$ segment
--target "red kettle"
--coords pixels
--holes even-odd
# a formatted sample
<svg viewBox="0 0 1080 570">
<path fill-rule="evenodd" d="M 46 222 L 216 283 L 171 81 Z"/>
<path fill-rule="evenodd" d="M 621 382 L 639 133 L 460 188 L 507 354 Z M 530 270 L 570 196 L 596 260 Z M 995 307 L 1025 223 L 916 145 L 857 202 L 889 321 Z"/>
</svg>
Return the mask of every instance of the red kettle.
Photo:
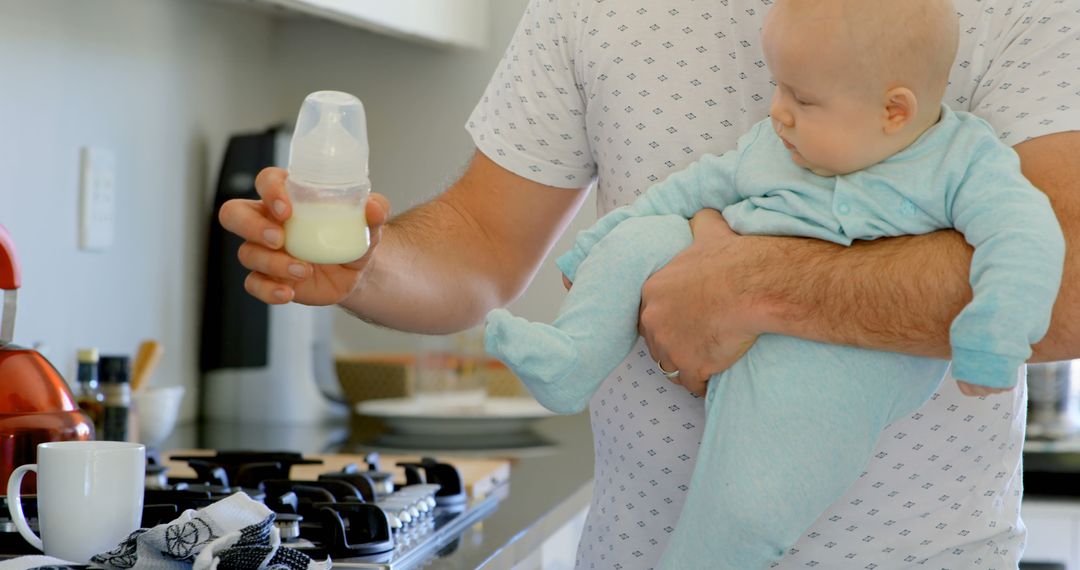
<svg viewBox="0 0 1080 570">
<path fill-rule="evenodd" d="M 12 344 L 15 310 L 16 291 L 21 283 L 20 269 L 14 245 L 6 229 L 0 224 L 0 288 L 3 292 L 2 312 L 0 312 L 0 495 L 6 494 L 6 483 L 12 471 L 20 465 L 36 462 L 36 449 L 39 442 L 94 439 L 93 424 L 79 409 L 64 379 L 48 360 L 37 351 Z M 28 478 L 23 482 L 23 493 L 34 493 L 36 484 Z"/>
</svg>

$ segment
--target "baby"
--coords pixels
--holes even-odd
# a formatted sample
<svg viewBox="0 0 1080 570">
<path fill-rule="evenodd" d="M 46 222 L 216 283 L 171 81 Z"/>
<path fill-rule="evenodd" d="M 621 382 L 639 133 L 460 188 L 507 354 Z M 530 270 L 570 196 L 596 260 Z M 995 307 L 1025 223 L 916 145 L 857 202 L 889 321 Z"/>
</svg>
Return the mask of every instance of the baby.
<svg viewBox="0 0 1080 570">
<path fill-rule="evenodd" d="M 762 30 L 763 51 L 776 83 L 769 118 L 754 125 L 730 153 L 706 156 L 651 188 L 632 204 L 611 212 L 578 236 L 575 246 L 557 262 L 573 285 L 554 325 L 527 322 L 499 308 L 487 315 L 486 350 L 509 365 L 543 405 L 562 413 L 579 412 L 636 343 L 640 289 L 647 278 L 693 241 L 687 220 L 702 208 L 717 208 L 737 233 L 815 237 L 840 244 L 956 228 L 975 249 L 970 272 L 974 296 L 951 324 L 952 372 L 956 379 L 1000 390 L 1012 387 L 1033 343 L 1045 335 L 1062 274 L 1064 239 L 1048 200 L 1021 175 L 1018 157 L 981 118 L 944 107 L 942 100 L 957 47 L 957 19 L 950 0 L 777 0 Z M 781 557 L 807 527 L 859 476 L 883 427 L 919 407 L 939 385 L 948 367 L 947 361 L 821 343 L 778 335 L 762 335 L 738 362 L 709 381 L 706 402 L 707 425 L 683 511 L 660 567 L 761 569 Z M 739 515 L 751 507 L 775 514 L 767 529 L 738 524 Z"/>
</svg>

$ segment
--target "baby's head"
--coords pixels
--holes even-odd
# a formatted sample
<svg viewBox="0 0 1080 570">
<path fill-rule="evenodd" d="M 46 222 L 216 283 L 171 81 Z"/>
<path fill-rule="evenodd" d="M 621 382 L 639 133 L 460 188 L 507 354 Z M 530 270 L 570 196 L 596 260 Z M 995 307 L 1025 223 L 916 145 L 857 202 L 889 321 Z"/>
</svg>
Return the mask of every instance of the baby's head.
<svg viewBox="0 0 1080 570">
<path fill-rule="evenodd" d="M 902 150 L 938 120 L 942 100 L 958 44 L 958 20 L 951 0 L 778 0 L 767 17 L 762 36 L 765 59 L 777 84 L 770 111 L 773 124 L 797 164 L 822 175 L 844 174 L 866 168 Z"/>
</svg>

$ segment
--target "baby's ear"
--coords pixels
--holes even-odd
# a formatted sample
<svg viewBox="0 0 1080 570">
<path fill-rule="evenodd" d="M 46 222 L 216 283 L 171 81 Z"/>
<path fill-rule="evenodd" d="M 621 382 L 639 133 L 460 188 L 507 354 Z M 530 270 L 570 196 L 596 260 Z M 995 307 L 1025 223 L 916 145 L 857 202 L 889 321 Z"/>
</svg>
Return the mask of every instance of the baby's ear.
<svg viewBox="0 0 1080 570">
<path fill-rule="evenodd" d="M 894 87 L 885 94 L 885 99 L 883 123 L 883 132 L 890 135 L 900 131 L 915 118 L 918 111 L 916 95 L 908 88 L 904 87 Z"/>
</svg>

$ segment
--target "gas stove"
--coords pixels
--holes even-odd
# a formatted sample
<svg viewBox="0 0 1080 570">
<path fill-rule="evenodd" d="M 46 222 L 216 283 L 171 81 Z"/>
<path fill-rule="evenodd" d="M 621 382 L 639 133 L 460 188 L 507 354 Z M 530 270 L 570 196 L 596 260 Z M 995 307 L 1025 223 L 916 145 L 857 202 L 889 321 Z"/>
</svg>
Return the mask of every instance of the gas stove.
<svg viewBox="0 0 1080 570">
<path fill-rule="evenodd" d="M 320 471 L 315 478 L 293 478 L 294 466 L 304 466 L 307 472 L 324 461 L 289 452 L 260 452 L 238 451 L 208 455 L 172 456 L 170 460 L 186 462 L 195 476 L 170 476 L 168 467 L 155 457 L 148 458 L 142 527 L 150 527 L 173 520 L 184 510 L 204 507 L 239 491 L 273 509 L 283 545 L 303 551 L 316 560 L 332 558 L 334 568 L 369 568 L 389 570 L 406 570 L 420 567 L 435 558 L 452 553 L 462 532 L 494 511 L 501 497 L 497 491 L 478 498 L 468 497 L 460 471 L 453 465 L 428 457 L 396 462 L 393 470 L 383 471 L 376 453 L 364 457 L 365 468 L 352 462 L 339 469 Z M 37 553 L 20 536 L 6 517 L 0 519 L 0 557 Z M 23 498 L 23 508 L 29 517 L 36 517 L 36 502 L 33 496 Z M 4 503 L 0 513 L 8 513 Z"/>
</svg>

